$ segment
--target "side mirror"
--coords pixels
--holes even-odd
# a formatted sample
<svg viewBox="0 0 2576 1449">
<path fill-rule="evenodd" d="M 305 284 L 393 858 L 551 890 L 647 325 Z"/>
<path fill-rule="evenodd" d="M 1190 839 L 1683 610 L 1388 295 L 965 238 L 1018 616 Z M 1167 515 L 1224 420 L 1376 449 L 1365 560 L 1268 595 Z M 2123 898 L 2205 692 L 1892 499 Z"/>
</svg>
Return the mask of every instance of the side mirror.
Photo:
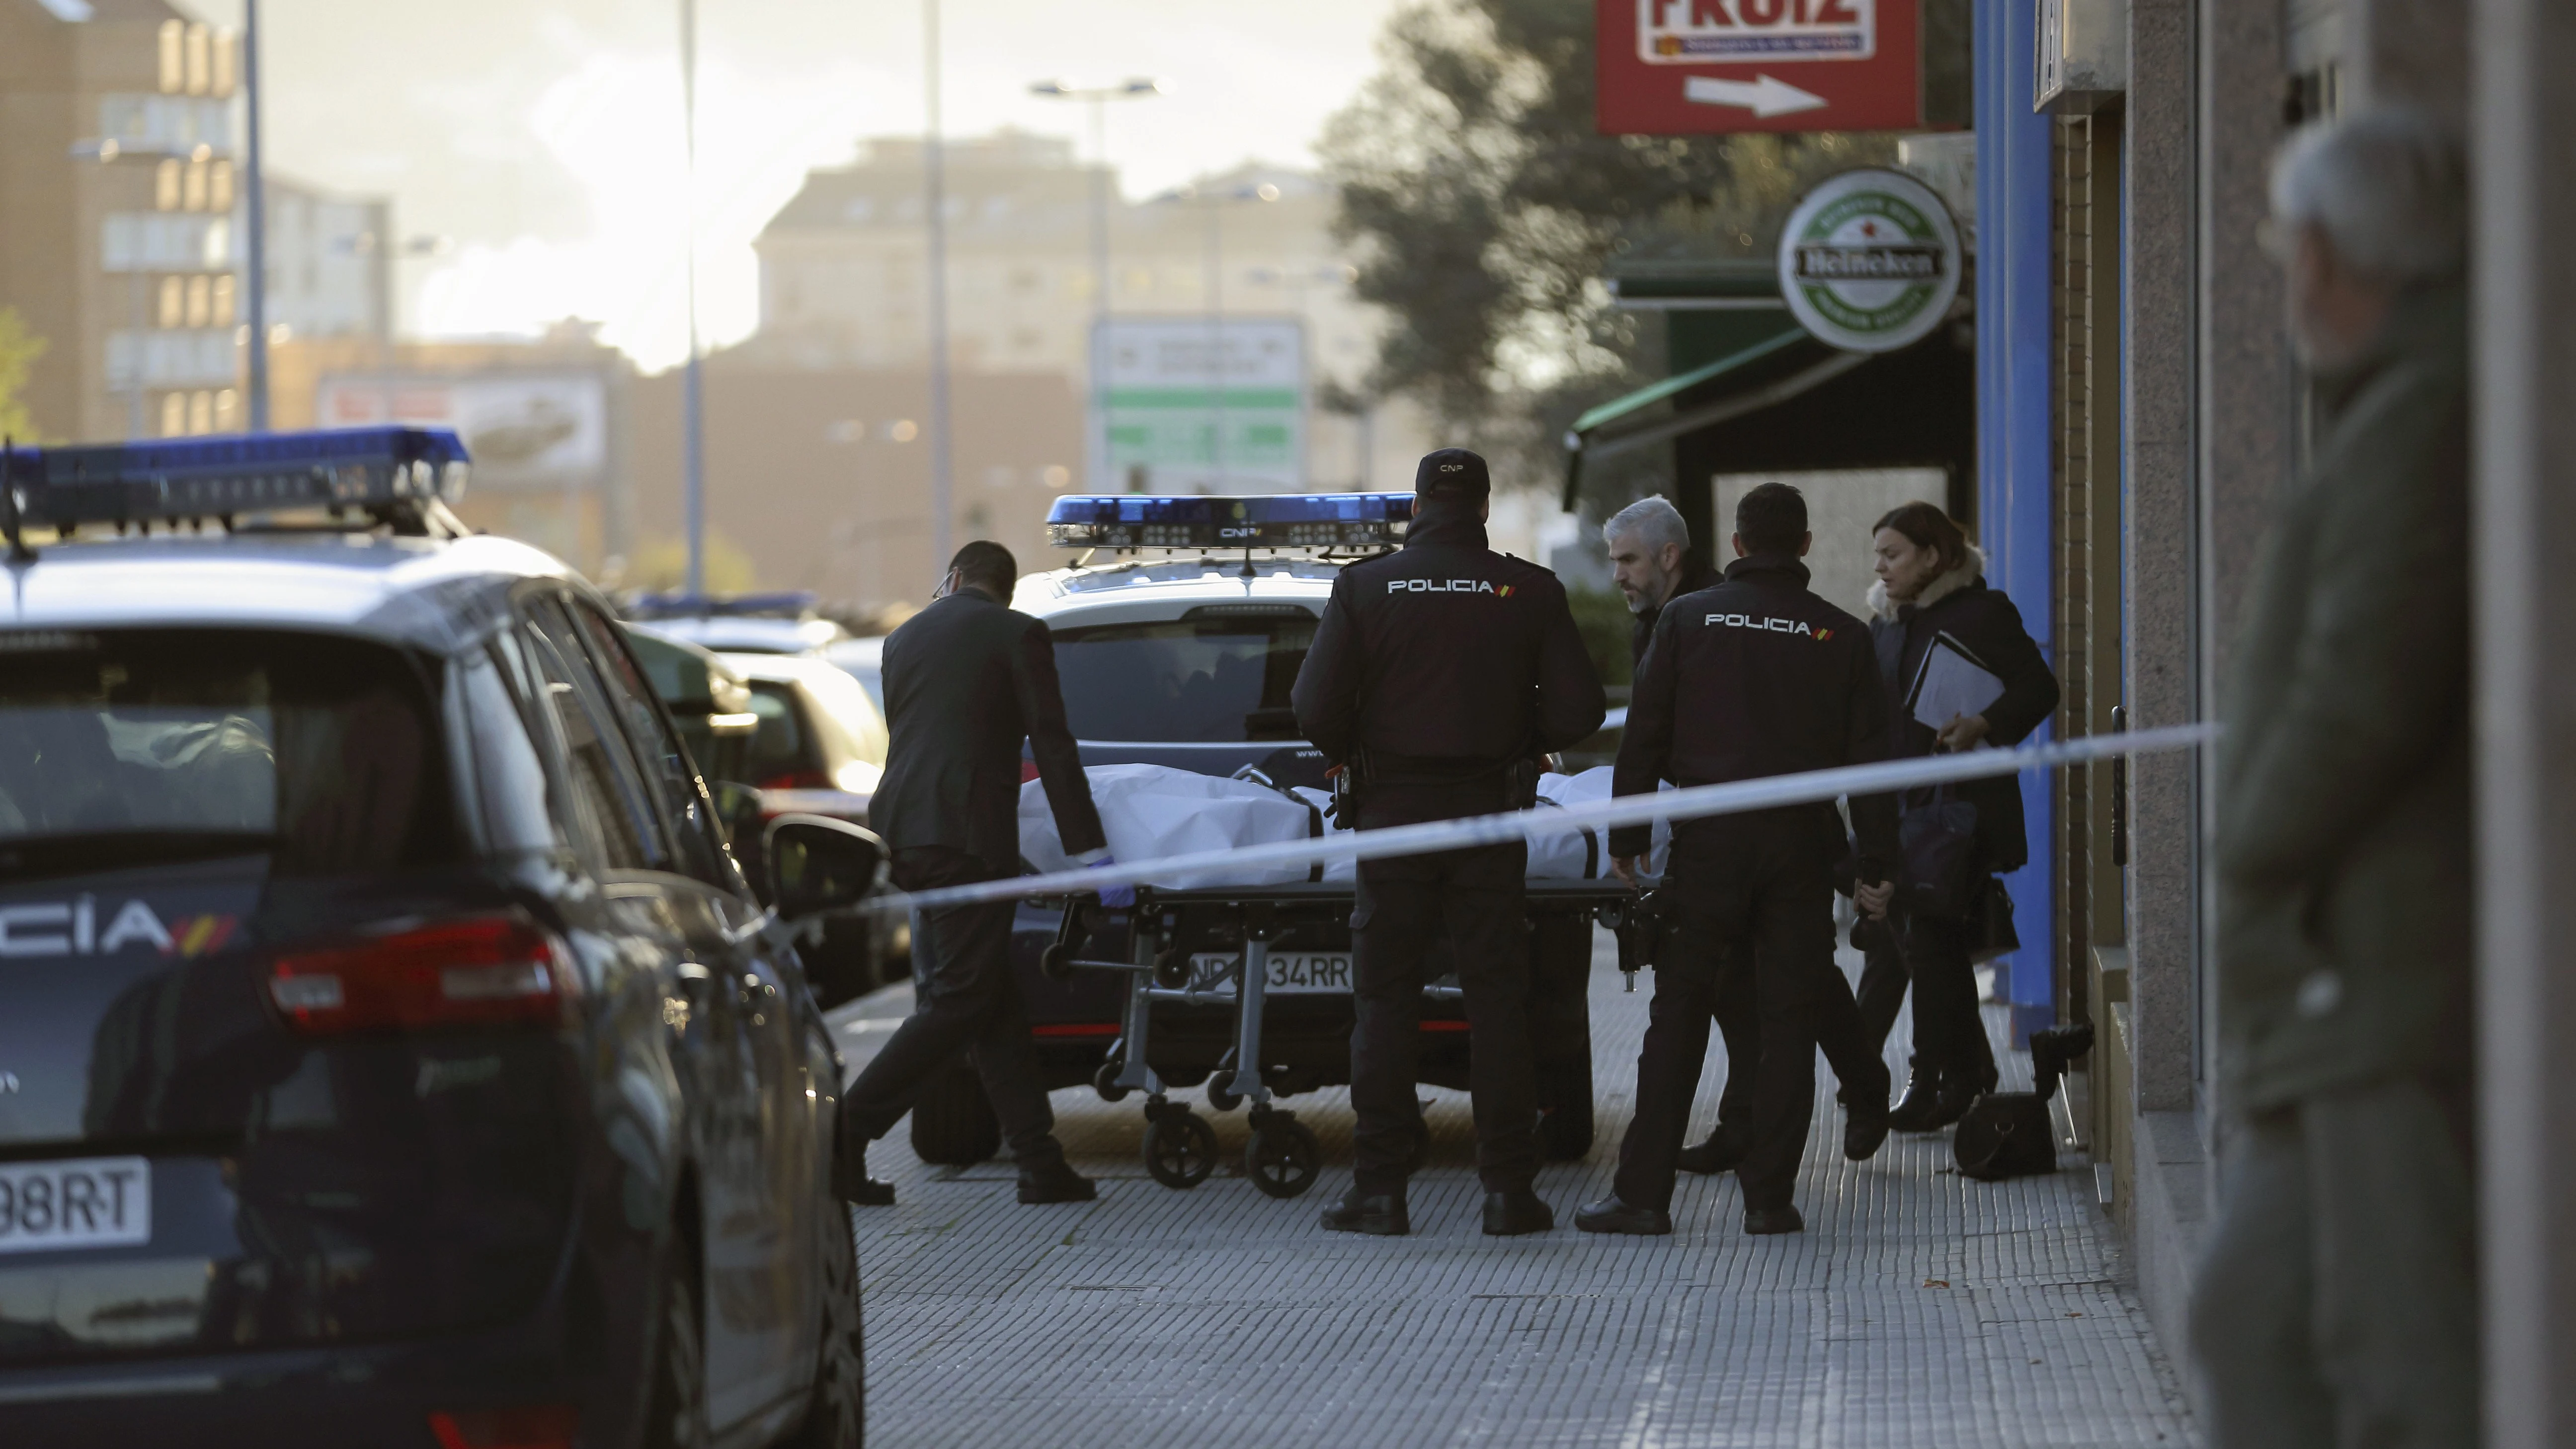
<svg viewBox="0 0 2576 1449">
<path fill-rule="evenodd" d="M 876 834 L 840 820 L 815 815 L 788 814 L 771 821 L 764 840 L 771 903 L 781 919 L 790 921 L 853 907 L 870 895 L 883 880 L 890 853 Z"/>
</svg>

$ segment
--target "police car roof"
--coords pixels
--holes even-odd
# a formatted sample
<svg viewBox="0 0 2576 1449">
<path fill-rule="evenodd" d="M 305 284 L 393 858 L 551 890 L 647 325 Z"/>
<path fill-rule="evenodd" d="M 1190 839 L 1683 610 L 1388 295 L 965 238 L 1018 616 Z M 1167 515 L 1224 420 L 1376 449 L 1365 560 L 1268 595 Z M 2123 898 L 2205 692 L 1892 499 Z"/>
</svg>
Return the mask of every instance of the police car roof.
<svg viewBox="0 0 2576 1449">
<path fill-rule="evenodd" d="M 509 589 L 524 578 L 576 578 L 568 566 L 538 548 L 488 535 L 451 540 L 318 531 L 135 537 L 43 544 L 35 561 L 0 564 L 0 629 L 196 627 L 318 630 L 361 635 L 447 655 L 477 645 L 501 617 Z"/>
<path fill-rule="evenodd" d="M 1061 627 L 1174 620 L 1202 606 L 1246 603 L 1295 605 L 1321 616 L 1342 562 L 1306 557 L 1254 558 L 1248 579 L 1242 558 L 1213 555 L 1203 558 L 1164 558 L 1027 574 L 1018 581 L 1011 606 Z"/>
</svg>

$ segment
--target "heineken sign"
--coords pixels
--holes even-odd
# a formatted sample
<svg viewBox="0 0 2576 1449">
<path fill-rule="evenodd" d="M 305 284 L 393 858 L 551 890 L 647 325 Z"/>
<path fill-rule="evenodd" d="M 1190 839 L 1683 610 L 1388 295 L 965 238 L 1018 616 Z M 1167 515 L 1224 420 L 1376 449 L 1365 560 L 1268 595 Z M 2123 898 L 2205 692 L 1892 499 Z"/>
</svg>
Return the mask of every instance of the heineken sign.
<svg viewBox="0 0 2576 1449">
<path fill-rule="evenodd" d="M 1939 197 L 1914 177 L 1888 170 L 1862 168 L 1831 177 L 1801 201 L 1782 232 L 1778 262 L 1780 292 L 1801 324 L 1818 339 L 1853 352 L 1890 352 L 1921 339 L 1942 322 L 1960 286 L 1961 250 L 1955 225 Z"/>
</svg>

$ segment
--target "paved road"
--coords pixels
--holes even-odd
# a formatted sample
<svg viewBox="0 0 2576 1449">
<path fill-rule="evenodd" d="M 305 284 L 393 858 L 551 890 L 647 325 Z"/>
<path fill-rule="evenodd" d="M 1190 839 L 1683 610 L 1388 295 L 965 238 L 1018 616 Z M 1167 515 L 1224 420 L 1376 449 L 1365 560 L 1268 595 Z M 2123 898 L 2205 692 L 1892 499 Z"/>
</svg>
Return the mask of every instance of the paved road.
<svg viewBox="0 0 2576 1449">
<path fill-rule="evenodd" d="M 1941 1138 L 1897 1138 L 1868 1165 L 1843 1162 L 1825 1073 L 1822 1102 L 1799 1197 L 1810 1231 L 1789 1238 L 1745 1238 L 1733 1179 L 1684 1179 L 1670 1239 L 1609 1239 L 1572 1231 L 1501 1241 L 1481 1236 L 1466 1097 L 1427 1087 L 1435 1154 L 1410 1195 L 1416 1235 L 1391 1241 L 1320 1233 L 1314 1216 L 1347 1182 L 1350 1116 L 1343 1092 L 1323 1092 L 1287 1102 L 1324 1138 L 1328 1170 L 1313 1193 L 1281 1203 L 1228 1171 L 1188 1193 L 1159 1187 L 1141 1169 L 1138 1099 L 1112 1107 L 1084 1089 L 1054 1095 L 1062 1131 L 1077 1166 L 1103 1180 L 1097 1204 L 1021 1208 L 1006 1165 L 937 1170 L 912 1157 L 901 1129 L 875 1150 L 871 1166 L 900 1185 L 897 1207 L 860 1213 L 874 1443 L 988 1449 L 1417 1446 L 2179 1446 L 2199 1442 L 2136 1302 L 2121 1290 L 2087 1167 L 1996 1186 L 1960 1178 Z M 1606 1191 L 1651 983 L 1623 996 L 1605 935 L 1596 959 L 1593 1007 L 1602 1136 L 1589 1160 L 1545 1169 L 1538 1186 L 1561 1214 Z M 900 987 L 835 1012 L 855 1066 L 910 1005 Z M 1243 1115 L 1215 1118 L 1222 1145 L 1239 1163 Z M 1715 1059 L 1698 1126 L 1713 1114 Z"/>
</svg>

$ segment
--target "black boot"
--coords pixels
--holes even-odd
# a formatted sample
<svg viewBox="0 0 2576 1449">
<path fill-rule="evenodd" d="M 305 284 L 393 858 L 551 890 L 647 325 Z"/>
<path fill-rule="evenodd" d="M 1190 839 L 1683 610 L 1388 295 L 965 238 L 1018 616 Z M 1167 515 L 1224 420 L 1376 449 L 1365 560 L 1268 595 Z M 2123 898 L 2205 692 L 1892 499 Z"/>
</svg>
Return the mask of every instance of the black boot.
<svg viewBox="0 0 2576 1449">
<path fill-rule="evenodd" d="M 1581 1207 L 1575 1218 L 1577 1227 L 1584 1232 L 1612 1234 L 1657 1236 L 1670 1234 L 1673 1228 L 1667 1211 L 1629 1206 L 1615 1194 Z"/>
<path fill-rule="evenodd" d="M 1680 1170 L 1703 1175 L 1710 1175 L 1732 1171 L 1743 1161 L 1746 1151 L 1741 1135 L 1720 1124 L 1703 1142 L 1683 1148 L 1675 1159 Z"/>
<path fill-rule="evenodd" d="M 1891 1109 L 1886 1105 L 1890 1082 L 1886 1069 L 1882 1066 L 1871 1074 L 1871 1079 L 1846 1090 L 1845 1095 L 1847 1112 L 1844 1139 L 1844 1154 L 1849 1161 L 1865 1161 L 1874 1155 L 1889 1134 Z"/>
<path fill-rule="evenodd" d="M 863 1206 L 891 1206 L 895 1201 L 895 1189 L 893 1184 L 868 1177 L 864 1158 L 865 1144 L 852 1145 L 845 1142 L 834 1158 L 832 1170 L 834 1196 L 847 1203 Z"/>
<path fill-rule="evenodd" d="M 1514 1192 L 1487 1192 L 1483 1207 L 1483 1233 L 1493 1236 L 1515 1236 L 1549 1231 L 1556 1225 L 1553 1211 L 1532 1189 L 1525 1187 Z"/>
<path fill-rule="evenodd" d="M 1767 1208 L 1746 1207 L 1744 1214 L 1744 1230 L 1749 1235 L 1770 1235 L 1803 1232 L 1805 1224 L 1799 1210 L 1792 1204 L 1785 1204 L 1777 1207 Z"/>
<path fill-rule="evenodd" d="M 1938 1130 L 1941 1090 L 1941 1073 L 1937 1066 L 1915 1057 L 1909 1059 L 1909 1078 L 1903 1097 L 1888 1113 L 1888 1125 L 1899 1132 L 1920 1133 Z"/>
<path fill-rule="evenodd" d="M 1023 1205 L 1037 1205 L 1093 1201 L 1098 1196 L 1094 1181 L 1081 1175 L 1059 1158 L 1048 1166 L 1020 1171 L 1017 1185 L 1017 1199 Z"/>
<path fill-rule="evenodd" d="M 1995 1089 L 1999 1080 L 1996 1068 L 1989 1061 L 1980 1068 L 1954 1069 L 1943 1072 L 1934 1123 L 1936 1129 L 1953 1125 L 1963 1116 L 1976 1098 Z"/>
<path fill-rule="evenodd" d="M 1321 1226 L 1328 1230 L 1387 1236 L 1409 1235 L 1409 1218 L 1403 1194 L 1366 1194 L 1355 1184 L 1335 1206 L 1325 1210 L 1321 1216 Z"/>
</svg>

